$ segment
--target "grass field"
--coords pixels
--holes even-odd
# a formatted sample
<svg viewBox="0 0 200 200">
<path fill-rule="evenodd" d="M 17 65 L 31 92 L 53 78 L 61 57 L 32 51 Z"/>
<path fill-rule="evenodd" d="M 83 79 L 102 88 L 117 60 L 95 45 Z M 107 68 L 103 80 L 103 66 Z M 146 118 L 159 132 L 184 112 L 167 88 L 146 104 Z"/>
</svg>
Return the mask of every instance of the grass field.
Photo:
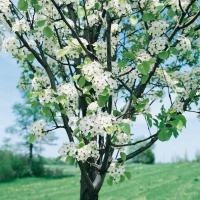
<svg viewBox="0 0 200 200">
<path fill-rule="evenodd" d="M 196 163 L 179 163 L 175 164 L 167 164 L 145 165 L 133 165 L 127 166 L 127 171 L 132 171 L 132 179 L 121 183 L 117 183 L 112 186 L 110 186 L 105 183 L 100 193 L 100 200 L 200 200 L 200 164 Z M 75 167 L 71 166 L 64 167 L 66 177 L 38 178 L 29 178 L 19 179 L 5 183 L 0 183 L 0 200 L 79 200 L 79 179 L 80 173 Z"/>
</svg>

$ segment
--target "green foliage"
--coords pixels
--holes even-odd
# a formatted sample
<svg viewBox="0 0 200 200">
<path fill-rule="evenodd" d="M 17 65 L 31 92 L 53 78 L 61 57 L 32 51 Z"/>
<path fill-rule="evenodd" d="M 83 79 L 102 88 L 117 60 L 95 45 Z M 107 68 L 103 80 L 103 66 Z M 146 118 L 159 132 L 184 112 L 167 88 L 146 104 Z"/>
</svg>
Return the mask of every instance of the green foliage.
<svg viewBox="0 0 200 200">
<path fill-rule="evenodd" d="M 153 150 L 154 146 L 150 147 L 152 148 L 147 149 L 138 155 L 134 157 L 129 161 L 135 163 L 150 164 L 154 164 L 155 162 L 155 156 L 153 152 Z M 147 142 L 143 142 L 132 146 L 129 146 L 127 150 L 127 154 L 133 152 L 142 147 L 146 145 Z M 141 138 L 139 139 L 135 140 L 137 141 L 143 139 Z"/>
<path fill-rule="evenodd" d="M 28 1 L 26 0 L 19 0 L 18 2 L 18 6 L 17 4 L 19 10 L 24 11 L 26 11 L 28 8 Z"/>
<path fill-rule="evenodd" d="M 142 72 L 140 73 L 144 75 L 148 75 L 148 74 L 150 71 L 150 63 L 146 61 L 143 62 L 143 63 L 137 66 L 137 67 L 139 71 L 140 72 Z"/>
<path fill-rule="evenodd" d="M 195 155 L 195 162 L 196 162 L 200 163 L 200 151 L 197 151 Z"/>
<path fill-rule="evenodd" d="M 125 123 L 123 122 L 118 124 L 122 132 L 127 133 L 125 134 L 130 134 L 131 131 L 130 126 L 128 123 Z"/>
<path fill-rule="evenodd" d="M 53 32 L 51 28 L 47 26 L 47 28 L 46 26 L 43 30 L 43 33 L 46 37 L 51 38 L 53 36 Z"/>
<path fill-rule="evenodd" d="M 100 107 L 103 107 L 109 98 L 109 95 L 104 96 L 100 95 L 99 94 L 98 102 L 97 102 Z"/>
<path fill-rule="evenodd" d="M 29 160 L 29 159 L 27 155 L 19 154 L 15 154 L 11 151 L 4 150 L 0 150 L 0 161 L 1 159 L 0 166 L 0 181 L 6 181 L 11 180 L 16 178 L 20 178 L 34 175 L 35 176 L 40 176 L 44 175 L 44 169 L 43 160 L 41 157 L 37 157 L 33 158 L 32 163 L 32 171 L 30 171 Z"/>
</svg>

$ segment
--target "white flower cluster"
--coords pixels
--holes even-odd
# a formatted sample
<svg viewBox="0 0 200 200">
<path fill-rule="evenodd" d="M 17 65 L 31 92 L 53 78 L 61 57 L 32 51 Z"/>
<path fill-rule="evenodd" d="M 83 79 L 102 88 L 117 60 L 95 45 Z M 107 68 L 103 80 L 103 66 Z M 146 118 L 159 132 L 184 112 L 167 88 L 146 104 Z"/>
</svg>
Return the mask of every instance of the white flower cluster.
<svg viewBox="0 0 200 200">
<path fill-rule="evenodd" d="M 170 0 L 170 2 L 168 4 L 172 6 L 172 8 L 174 11 L 179 10 L 181 9 L 179 5 L 179 1 L 180 2 L 182 9 L 185 10 L 190 2 L 190 0 L 180 0 L 182 1 L 178 0 Z"/>
<path fill-rule="evenodd" d="M 34 122 L 31 127 L 30 129 L 33 134 L 34 134 L 36 138 L 41 139 L 45 134 L 46 136 L 46 132 L 44 128 L 44 127 L 46 124 L 47 123 L 43 120 L 39 120 L 35 122 Z"/>
<path fill-rule="evenodd" d="M 93 86 L 95 86 L 94 90 L 96 91 L 96 95 L 98 96 L 107 86 L 109 86 L 111 90 L 107 92 L 110 92 L 108 93 L 112 94 L 112 89 L 116 87 L 117 85 L 116 81 L 115 80 L 111 78 L 112 73 L 108 72 L 109 71 L 104 71 L 104 67 L 99 63 L 94 61 L 94 62 L 91 63 L 83 66 L 82 69 L 83 76 L 84 75 L 93 76 L 93 79 L 91 81 Z"/>
<path fill-rule="evenodd" d="M 45 89 L 44 88 L 44 93 L 43 93 L 39 95 L 39 99 L 40 103 L 44 105 L 46 103 L 58 103 L 58 101 L 55 96 L 54 94 L 54 90 L 49 88 Z"/>
<path fill-rule="evenodd" d="M 160 21 L 154 21 L 151 23 L 151 27 L 149 28 L 148 33 L 152 35 L 152 37 L 157 37 L 162 36 L 160 35 L 166 32 L 166 28 L 170 25 L 169 24 L 162 20 L 158 20 Z"/>
<path fill-rule="evenodd" d="M 36 42 L 33 40 L 27 40 L 28 45 L 32 48 L 36 47 Z"/>
<path fill-rule="evenodd" d="M 111 0 L 111 1 L 104 3 L 104 9 L 107 10 L 113 8 L 114 8 L 114 9 L 116 13 L 119 17 L 126 14 L 126 13 L 130 13 L 131 11 L 131 5 L 129 4 L 125 1 L 115 0 Z"/>
<path fill-rule="evenodd" d="M 79 118 L 75 116 L 71 116 L 70 115 L 68 124 L 71 126 L 77 123 L 79 119 Z"/>
<path fill-rule="evenodd" d="M 177 112 L 181 112 L 181 113 L 185 111 L 183 109 L 184 101 L 182 101 L 182 98 L 184 97 L 178 96 L 177 96 L 175 101 L 172 107 L 172 109 L 176 110 Z"/>
<path fill-rule="evenodd" d="M 92 14 L 87 16 L 87 19 L 90 27 L 91 27 L 95 24 L 97 24 L 101 15 L 101 13 L 96 11 L 97 12 L 93 13 Z"/>
<path fill-rule="evenodd" d="M 172 79 L 168 73 L 163 69 L 157 69 L 156 72 L 156 74 L 159 78 L 160 79 L 165 83 L 167 84 L 165 85 L 167 85 L 171 88 L 173 88 L 174 84 L 178 83 L 177 82 L 177 80 L 176 79 Z"/>
<path fill-rule="evenodd" d="M 98 159 L 99 155 L 99 153 L 97 149 L 97 145 L 96 145 L 95 141 L 91 141 L 88 145 L 86 145 L 79 149 L 77 149 L 77 153 L 76 158 L 78 161 L 80 160 L 84 161 L 88 159 L 86 158 L 92 157 Z"/>
<path fill-rule="evenodd" d="M 31 89 L 29 85 L 29 79 L 24 76 L 22 76 L 21 78 L 20 76 L 19 84 L 18 82 L 17 88 L 20 88 L 22 90 L 27 90 Z"/>
<path fill-rule="evenodd" d="M 68 83 L 61 83 L 63 84 L 59 84 L 57 87 L 57 93 L 59 96 L 66 95 L 69 100 L 74 100 L 78 101 L 76 100 L 77 98 L 77 93 L 76 89 L 72 84 Z"/>
<path fill-rule="evenodd" d="M 60 156 L 64 159 L 68 156 L 71 156 L 75 158 L 79 161 L 81 160 L 84 161 L 88 159 L 86 158 L 92 157 L 97 159 L 99 156 L 99 152 L 98 152 L 96 143 L 93 141 L 88 144 L 89 145 L 84 145 L 83 147 L 79 148 L 77 146 L 74 142 L 70 142 L 69 144 L 63 144 L 60 149 L 59 152 Z"/>
<path fill-rule="evenodd" d="M 48 87 L 50 85 L 50 81 L 48 77 L 46 76 L 36 76 L 38 77 L 34 77 L 32 80 L 32 87 L 33 87 L 35 91 L 41 90 Z"/>
<path fill-rule="evenodd" d="M 191 49 L 191 44 L 190 39 L 189 39 L 186 37 L 182 35 L 179 35 L 178 38 L 179 42 L 176 46 L 176 47 L 179 51 L 179 54 L 182 55 L 186 53 L 187 51 Z"/>
<path fill-rule="evenodd" d="M 118 165 L 120 166 L 116 166 L 116 164 L 115 163 L 111 163 L 108 169 L 108 174 L 113 177 L 118 176 L 120 176 L 124 174 L 125 170 L 124 166 Z"/>
<path fill-rule="evenodd" d="M 93 46 L 95 47 L 96 53 L 99 59 L 102 60 L 103 60 L 107 58 L 107 42 L 102 41 L 98 41 L 94 43 Z M 112 37 L 111 40 L 111 55 L 114 56 L 117 44 L 119 42 L 119 38 L 117 37 Z"/>
<path fill-rule="evenodd" d="M 3 0 L 5 1 L 0 1 L 0 18 L 2 14 L 1 13 L 1 12 L 6 14 L 10 13 L 9 5 L 11 4 L 10 0 Z"/>
<path fill-rule="evenodd" d="M 144 49 L 140 49 L 137 53 L 136 51 L 136 58 L 139 63 L 137 64 L 139 64 L 145 61 L 148 61 L 152 58 L 151 57 Z"/>
<path fill-rule="evenodd" d="M 12 36 L 10 37 L 9 37 L 4 40 L 3 39 L 2 47 L 2 51 L 6 53 L 7 52 L 12 53 L 14 55 L 18 53 L 17 44 L 18 43 L 17 39 L 13 36 Z"/>
<path fill-rule="evenodd" d="M 96 0 L 87 0 L 85 3 L 85 7 L 87 10 L 93 8 L 98 1 Z"/>
<path fill-rule="evenodd" d="M 97 103 L 97 101 L 90 103 L 87 108 L 87 110 L 93 111 L 97 111 L 98 107 L 99 107 Z"/>
<path fill-rule="evenodd" d="M 27 22 L 28 21 L 20 20 L 16 20 L 12 27 L 12 31 L 15 32 L 20 32 L 21 34 L 22 31 L 26 32 L 30 30 L 30 28 Z"/>
<path fill-rule="evenodd" d="M 96 87 L 93 89 L 97 92 L 96 93 L 97 96 L 102 93 L 105 88 L 107 87 L 105 86 L 110 86 L 111 91 L 108 91 L 109 94 L 113 94 L 112 89 L 116 87 L 117 85 L 117 84 L 115 80 L 111 78 L 112 73 L 110 72 L 105 71 L 104 73 L 96 75 L 94 77 L 92 80 L 92 85 Z"/>
<path fill-rule="evenodd" d="M 144 8 L 154 14 L 156 14 L 157 10 L 157 6 L 161 5 L 160 4 L 159 0 L 138 0 L 138 4 L 139 2 L 140 7 L 144 9 Z"/>
<path fill-rule="evenodd" d="M 149 49 L 149 51 L 151 55 L 160 53 L 161 52 L 165 49 L 166 41 L 167 40 L 163 37 L 159 37 L 155 39 L 150 41 L 148 51 Z"/>
<path fill-rule="evenodd" d="M 86 116 L 80 121 L 79 128 L 81 132 L 82 130 L 82 134 L 86 136 L 90 133 L 92 137 L 99 135 L 104 136 L 105 132 L 105 129 L 113 125 L 113 121 L 115 120 L 115 117 L 105 112 L 101 112 L 95 115 L 92 115 Z"/>
<path fill-rule="evenodd" d="M 113 33 L 117 33 L 115 32 L 121 31 L 121 26 L 120 28 L 119 24 L 113 23 L 111 26 L 111 32 Z"/>
<path fill-rule="evenodd" d="M 50 0 L 41 0 L 37 2 L 39 3 L 38 4 L 42 7 L 40 11 L 38 13 L 44 16 L 47 16 L 53 19 L 57 19 L 59 18 L 59 14 L 57 10 L 53 4 Z M 59 3 L 58 1 L 57 3 Z"/>
<path fill-rule="evenodd" d="M 114 141 L 112 142 L 118 145 L 125 144 L 127 144 L 129 141 L 130 143 L 131 138 L 130 135 L 127 134 L 122 132 L 117 132 L 116 135 L 115 135 L 118 141 Z"/>
<path fill-rule="evenodd" d="M 70 142 L 69 144 L 63 144 L 59 150 L 60 157 L 61 155 L 63 158 L 67 158 L 65 157 L 69 156 L 75 157 L 76 156 L 76 152 L 77 150 L 76 146 L 74 142 Z"/>
<path fill-rule="evenodd" d="M 144 49 L 140 49 L 137 53 L 136 51 L 136 57 L 137 63 L 138 65 L 145 61 L 149 61 L 152 57 L 148 54 L 150 53 L 147 53 Z M 151 72 L 154 66 L 153 62 L 151 65 L 150 63 L 150 70 Z"/>
</svg>

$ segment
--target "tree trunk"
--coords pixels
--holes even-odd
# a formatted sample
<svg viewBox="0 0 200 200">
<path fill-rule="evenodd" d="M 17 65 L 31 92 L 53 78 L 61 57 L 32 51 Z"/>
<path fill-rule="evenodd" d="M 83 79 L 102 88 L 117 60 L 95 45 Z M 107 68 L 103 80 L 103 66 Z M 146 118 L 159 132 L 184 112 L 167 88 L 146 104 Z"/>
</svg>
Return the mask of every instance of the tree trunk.
<svg viewBox="0 0 200 200">
<path fill-rule="evenodd" d="M 99 192 L 94 191 L 90 191 L 90 189 L 89 189 L 85 180 L 83 176 L 84 175 L 81 175 L 80 186 L 80 200 L 98 200 L 98 194 Z"/>
</svg>

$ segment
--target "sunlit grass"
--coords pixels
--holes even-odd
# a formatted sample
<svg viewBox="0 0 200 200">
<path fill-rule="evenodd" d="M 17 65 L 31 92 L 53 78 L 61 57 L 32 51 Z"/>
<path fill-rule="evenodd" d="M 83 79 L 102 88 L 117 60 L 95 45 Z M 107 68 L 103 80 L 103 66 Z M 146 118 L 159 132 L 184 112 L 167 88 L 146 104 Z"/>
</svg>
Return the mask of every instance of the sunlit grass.
<svg viewBox="0 0 200 200">
<path fill-rule="evenodd" d="M 105 183 L 100 193 L 100 200 L 200 200 L 200 164 L 196 163 L 180 163 L 176 164 L 168 164 L 146 165 L 133 165 L 127 166 L 127 171 L 132 171 L 132 179 L 121 183 L 117 183 L 112 186 L 110 186 Z M 78 170 L 72 166 L 67 166 L 63 169 L 67 177 L 32 178 L 19 179 L 5 183 L 0 183 L 0 200 L 5 200 L 79 200 L 79 194 L 80 174 Z M 62 168 L 60 165 L 59 168 Z"/>
</svg>

